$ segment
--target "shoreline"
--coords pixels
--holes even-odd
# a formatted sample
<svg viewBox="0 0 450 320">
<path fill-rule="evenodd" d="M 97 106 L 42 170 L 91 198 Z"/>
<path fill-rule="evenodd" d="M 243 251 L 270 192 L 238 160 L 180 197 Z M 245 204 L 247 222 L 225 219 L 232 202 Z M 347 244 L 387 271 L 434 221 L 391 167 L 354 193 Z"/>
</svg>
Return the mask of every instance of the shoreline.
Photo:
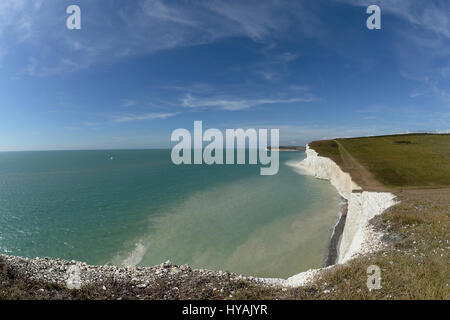
<svg viewBox="0 0 450 320">
<path fill-rule="evenodd" d="M 397 203 L 394 194 L 387 192 L 373 192 L 365 191 L 353 181 L 349 173 L 344 172 L 334 161 L 329 158 L 319 156 L 317 152 L 306 145 L 306 152 L 307 157 L 296 166 L 307 175 L 310 175 L 318 179 L 327 180 L 334 186 L 340 196 L 347 201 L 344 215 L 342 211 L 338 221 L 334 227 L 333 233 L 329 243 L 329 247 L 324 267 L 301 272 L 286 279 L 268 278 L 260 279 L 269 284 L 287 287 L 298 287 L 310 284 L 325 271 L 347 262 L 359 256 L 380 250 L 383 246 L 381 239 L 383 234 L 376 231 L 369 223 L 372 218 L 383 213 L 387 209 Z M 327 262 L 333 259 L 334 263 L 327 266 Z"/>
<path fill-rule="evenodd" d="M 306 147 L 300 146 L 284 146 L 274 147 L 268 146 L 267 148 L 266 146 L 266 151 L 305 151 L 306 149 Z"/>
<path fill-rule="evenodd" d="M 348 209 L 348 201 L 344 198 L 342 198 L 342 202 L 340 205 L 339 212 L 340 214 L 338 220 L 333 229 L 332 235 L 329 242 L 328 248 L 327 255 L 325 259 L 324 267 L 328 267 L 336 264 L 339 256 L 339 247 L 342 237 L 345 225 Z"/>
<path fill-rule="evenodd" d="M 365 191 L 357 184 L 353 180 L 349 173 L 345 172 L 330 158 L 319 156 L 317 152 L 308 146 L 306 150 L 307 157 L 298 165 L 302 170 L 318 179 L 328 180 L 336 189 L 340 195 L 348 201 L 348 208 L 342 236 L 338 248 L 338 253 L 337 264 L 344 263 L 361 254 L 376 251 L 380 246 L 382 235 L 377 234 L 369 224 L 369 221 L 374 217 L 381 214 L 387 209 L 397 203 L 395 199 L 397 196 L 389 192 L 379 192 Z"/>
<path fill-rule="evenodd" d="M 32 281 L 41 281 L 66 285 L 70 266 L 78 266 L 81 270 L 81 286 L 98 283 L 102 283 L 109 279 L 140 288 L 150 287 L 162 277 L 177 278 L 181 276 L 184 282 L 193 281 L 206 278 L 210 281 L 218 281 L 225 278 L 228 283 L 245 280 L 261 286 L 299 287 L 311 283 L 324 271 L 346 262 L 357 255 L 375 251 L 380 249 L 381 235 L 374 232 L 368 224 L 368 220 L 381 213 L 395 203 L 393 194 L 362 191 L 360 187 L 353 182 L 349 174 L 342 171 L 337 164 L 328 158 L 318 156 L 316 152 L 307 146 L 306 151 L 307 157 L 297 166 L 308 174 L 320 179 L 329 180 L 339 193 L 347 202 L 340 207 L 340 217 L 334 228 L 330 241 L 324 267 L 301 272 L 286 279 L 276 278 L 264 278 L 240 275 L 236 273 L 217 270 L 193 269 L 186 265 L 180 266 L 172 265 L 169 261 L 158 266 L 150 267 L 123 267 L 107 265 L 103 266 L 95 266 L 74 260 L 70 261 L 58 259 L 40 258 L 32 259 L 0 254 L 0 259 L 6 262 L 7 268 L 11 268 L 25 278 Z M 350 223 L 356 224 L 350 227 Z"/>
</svg>

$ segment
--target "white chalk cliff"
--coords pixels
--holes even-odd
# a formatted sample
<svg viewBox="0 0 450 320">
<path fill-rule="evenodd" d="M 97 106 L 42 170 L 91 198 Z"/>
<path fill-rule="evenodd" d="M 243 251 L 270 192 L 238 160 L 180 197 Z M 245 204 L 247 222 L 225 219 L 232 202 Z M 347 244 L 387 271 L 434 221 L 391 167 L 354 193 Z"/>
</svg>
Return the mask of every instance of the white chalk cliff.
<svg viewBox="0 0 450 320">
<path fill-rule="evenodd" d="M 343 172 L 339 166 L 335 162 L 328 158 L 324 157 L 320 157 L 316 151 L 312 149 L 307 146 L 305 151 L 307 156 L 308 157 L 299 163 L 299 167 L 305 171 L 309 174 L 317 178 L 322 179 L 329 180 L 331 183 L 337 190 L 341 196 L 348 200 L 353 190 L 362 190 L 357 184 L 353 182 L 351 176 L 347 173 Z"/>
<path fill-rule="evenodd" d="M 348 173 L 342 171 L 341 169 L 335 162 L 328 158 L 319 156 L 316 151 L 307 146 L 306 152 L 307 158 L 300 163 L 298 166 L 308 173 L 320 179 L 324 179 L 329 180 L 339 193 L 343 197 L 348 200 L 348 209 L 346 221 L 342 237 L 339 246 L 338 263 L 343 263 L 349 260 L 357 254 L 371 250 L 369 241 L 373 240 L 370 236 L 370 228 L 368 222 L 375 216 L 380 214 L 395 203 L 395 194 L 384 192 L 374 192 L 362 191 L 361 187 L 356 184 Z"/>
<path fill-rule="evenodd" d="M 348 201 L 348 208 L 346 220 L 338 251 L 337 264 L 345 263 L 360 254 L 374 251 L 379 248 L 381 235 L 373 230 L 369 223 L 372 218 L 382 213 L 388 208 L 396 204 L 395 197 L 392 193 L 382 192 L 371 192 L 365 191 L 353 181 L 350 175 L 342 170 L 335 162 L 328 158 L 319 156 L 316 151 L 307 146 L 306 151 L 307 158 L 297 165 L 302 171 L 315 177 L 321 179 L 329 180 L 331 184 L 335 187 L 340 195 Z M 296 287 L 305 285 L 310 282 L 323 271 L 327 269 L 333 268 L 333 265 L 328 267 L 319 269 L 313 269 L 297 274 L 287 279 L 271 278 L 265 278 L 259 279 L 265 283 L 292 287 Z"/>
</svg>

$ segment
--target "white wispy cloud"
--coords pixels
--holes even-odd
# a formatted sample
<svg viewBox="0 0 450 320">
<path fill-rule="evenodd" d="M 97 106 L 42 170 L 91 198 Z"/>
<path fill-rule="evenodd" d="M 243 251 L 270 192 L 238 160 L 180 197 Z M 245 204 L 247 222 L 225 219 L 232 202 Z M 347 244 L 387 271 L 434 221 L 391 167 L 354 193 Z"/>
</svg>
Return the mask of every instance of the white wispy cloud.
<svg viewBox="0 0 450 320">
<path fill-rule="evenodd" d="M 120 105 L 123 107 L 131 107 L 136 106 L 138 102 L 136 100 L 128 99 L 124 99 L 126 100 L 122 100 Z"/>
<path fill-rule="evenodd" d="M 280 77 L 280 73 L 275 71 L 267 71 L 261 70 L 263 71 L 258 71 L 255 73 L 259 75 L 264 79 L 270 81 L 276 79 L 278 79 Z"/>
<path fill-rule="evenodd" d="M 312 96 L 308 97 L 299 97 L 284 99 L 241 99 L 235 100 L 231 99 L 219 98 L 211 97 L 213 98 L 198 98 L 188 94 L 182 101 L 182 106 L 189 108 L 218 108 L 223 110 L 234 111 L 243 110 L 251 108 L 259 105 L 272 104 L 290 104 L 298 102 L 312 102 L 318 100 Z"/>
<path fill-rule="evenodd" d="M 336 0 L 339 2 L 350 4 L 356 6 L 366 7 L 373 4 L 378 4 L 384 12 L 395 15 L 405 20 L 414 25 L 422 27 L 441 35 L 450 38 L 450 18 L 448 14 L 450 11 L 450 4 L 447 0 L 437 1 L 398 0 L 385 1 L 379 0 Z"/>
<path fill-rule="evenodd" d="M 113 119 L 114 122 L 122 123 L 124 122 L 143 121 L 147 120 L 164 119 L 177 115 L 179 113 L 147 113 L 143 114 L 132 114 L 116 116 Z"/>
<path fill-rule="evenodd" d="M 244 129 L 252 128 L 259 129 L 279 129 L 280 137 L 280 144 L 285 144 L 304 145 L 311 141 L 318 140 L 340 138 L 359 137 L 370 136 L 393 133 L 392 128 L 379 125 L 370 127 L 361 125 L 293 125 L 289 125 L 282 123 L 253 123 L 250 125 L 242 124 L 238 124 L 234 122 L 233 127 L 240 127 Z M 403 133 L 404 129 L 399 129 L 394 133 Z"/>
<path fill-rule="evenodd" d="M 299 54 L 290 52 L 283 52 L 272 57 L 272 59 L 271 63 L 278 64 L 286 64 L 293 61 L 298 59 L 299 58 Z"/>
<path fill-rule="evenodd" d="M 434 77 L 425 76 L 421 78 L 413 77 L 403 74 L 404 77 L 408 79 L 413 80 L 421 84 L 410 93 L 410 98 L 414 98 L 427 97 L 433 96 L 438 98 L 444 102 L 450 102 L 450 91 L 446 88 L 448 87 L 442 88 L 440 84 L 439 80 Z"/>
<path fill-rule="evenodd" d="M 383 112 L 387 112 L 392 111 L 392 108 L 382 105 L 369 105 L 371 106 L 364 107 L 358 110 L 357 112 L 365 114 L 371 114 Z"/>
<path fill-rule="evenodd" d="M 242 33 L 255 40 L 260 40 L 266 37 L 273 32 L 279 31 L 281 26 L 277 20 L 273 18 L 274 14 L 273 9 L 274 9 L 273 2 L 261 2 L 257 5 L 251 1 L 240 1 L 240 3 L 233 1 L 218 1 L 214 0 L 206 2 L 206 5 L 209 9 L 228 20 L 235 25 L 234 29 L 236 33 Z"/>
<path fill-rule="evenodd" d="M 318 26 L 319 20 L 299 2 L 281 0 L 275 1 L 235 1 L 216 0 L 197 2 L 170 2 L 159 0 L 137 0 L 125 5 L 120 5 L 116 2 L 99 0 L 94 2 L 83 0 L 78 2 L 83 12 L 89 12 L 89 19 L 82 26 L 95 32 L 86 32 L 68 31 L 65 27 L 61 5 L 51 1 L 35 0 L 1 0 L 0 5 L 0 40 L 2 44 L 1 53 L 4 58 L 16 51 L 18 45 L 25 45 L 34 52 L 34 61 L 26 62 L 30 65 L 23 72 L 34 76 L 44 76 L 82 69 L 101 63 L 108 63 L 132 56 L 152 53 L 156 51 L 203 44 L 229 37 L 246 37 L 258 42 L 266 41 L 271 38 L 297 37 L 302 34 L 312 36 L 320 33 Z M 277 59 L 288 62 L 296 58 L 295 53 L 282 53 Z M 298 35 L 288 32 L 295 25 Z"/>
<path fill-rule="evenodd" d="M 258 63 L 254 65 L 250 65 L 249 68 L 253 68 L 256 69 L 255 73 L 265 80 L 270 81 L 278 81 L 284 76 L 289 75 L 289 64 L 297 59 L 301 56 L 297 53 L 289 52 L 277 52 L 275 47 L 269 45 L 260 52 L 265 58 L 263 62 Z"/>
<path fill-rule="evenodd" d="M 167 5 L 162 1 L 158 0 L 144 0 L 141 5 L 143 10 L 148 17 L 151 17 L 162 21 L 171 22 L 182 25 L 193 26 L 197 26 L 198 23 L 189 11 L 175 6 L 171 7 Z"/>
<path fill-rule="evenodd" d="M 424 96 L 433 97 L 446 104 L 450 101 L 450 93 L 447 88 L 447 82 L 449 77 L 450 63 L 448 59 L 450 55 L 450 2 L 446 0 L 423 1 L 407 0 L 384 1 L 378 0 L 336 0 L 336 1 L 352 5 L 365 7 L 371 4 L 379 4 L 383 15 L 393 16 L 404 22 L 403 28 L 392 28 L 388 31 L 397 36 L 395 53 L 401 74 L 407 79 L 418 82 L 418 86 L 410 94 L 410 99 Z"/>
</svg>

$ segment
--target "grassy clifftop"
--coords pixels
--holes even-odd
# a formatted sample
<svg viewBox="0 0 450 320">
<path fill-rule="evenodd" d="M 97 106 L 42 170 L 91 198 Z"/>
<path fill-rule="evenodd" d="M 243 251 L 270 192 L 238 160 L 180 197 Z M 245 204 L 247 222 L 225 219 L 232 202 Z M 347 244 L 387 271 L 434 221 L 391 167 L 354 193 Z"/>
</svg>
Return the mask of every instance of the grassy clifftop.
<svg viewBox="0 0 450 320">
<path fill-rule="evenodd" d="M 450 134 L 409 134 L 407 135 L 399 135 L 317 141 L 310 143 L 310 147 L 317 151 L 322 156 L 329 157 L 341 166 L 343 170 L 349 172 L 357 183 L 366 189 L 382 188 L 382 186 L 389 188 L 430 188 L 450 186 Z"/>
<path fill-rule="evenodd" d="M 383 241 L 388 245 L 387 249 L 374 254 L 356 259 L 325 274 L 316 286 L 323 289 L 320 298 L 357 299 L 450 299 L 449 279 L 450 275 L 450 135 L 410 134 L 374 137 L 316 141 L 308 144 L 322 156 L 331 158 L 345 171 L 349 172 L 354 180 L 365 190 L 379 190 L 393 192 L 401 202 L 388 210 L 380 217 L 375 218 L 372 223 L 375 227 L 383 231 L 385 235 Z M 382 273 L 382 289 L 369 292 L 365 286 L 366 275 L 365 268 L 372 264 L 380 266 Z"/>
</svg>

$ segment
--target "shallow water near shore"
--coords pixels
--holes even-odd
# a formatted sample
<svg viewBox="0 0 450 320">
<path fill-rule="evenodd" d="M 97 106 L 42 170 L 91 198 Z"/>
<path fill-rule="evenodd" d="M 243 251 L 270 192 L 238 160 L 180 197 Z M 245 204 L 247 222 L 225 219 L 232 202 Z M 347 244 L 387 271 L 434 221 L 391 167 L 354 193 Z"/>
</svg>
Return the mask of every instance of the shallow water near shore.
<svg viewBox="0 0 450 320">
<path fill-rule="evenodd" d="M 126 151 L 77 151 L 0 153 L 0 252 L 27 257 L 48 257 L 79 260 L 92 264 L 135 264 L 143 266 L 152 266 L 169 259 L 176 264 L 188 264 L 192 267 L 231 271 L 254 276 L 285 278 L 305 270 L 323 265 L 333 227 L 337 221 L 340 198 L 336 191 L 328 182 L 301 175 L 293 165 L 305 158 L 304 152 L 280 152 L 280 172 L 274 176 L 259 176 L 259 165 L 172 165 L 169 150 L 130 150 Z"/>
</svg>

